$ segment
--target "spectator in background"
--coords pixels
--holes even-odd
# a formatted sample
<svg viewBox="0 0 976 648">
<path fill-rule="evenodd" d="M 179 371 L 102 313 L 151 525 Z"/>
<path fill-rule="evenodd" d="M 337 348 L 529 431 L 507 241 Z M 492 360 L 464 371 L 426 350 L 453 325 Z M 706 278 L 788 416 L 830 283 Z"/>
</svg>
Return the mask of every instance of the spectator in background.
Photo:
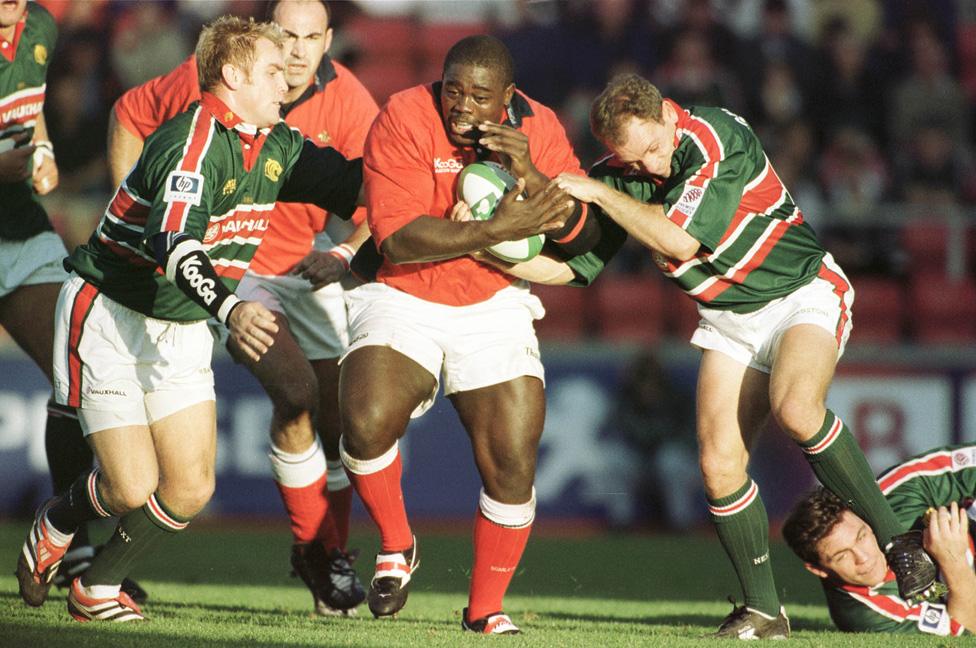
<svg viewBox="0 0 976 648">
<path fill-rule="evenodd" d="M 861 40 L 843 19 L 836 19 L 826 29 L 824 34 L 815 93 L 816 100 L 810 103 L 821 141 L 829 140 L 837 130 L 847 127 L 854 127 L 869 134 L 876 142 L 883 143 L 887 140 L 884 120 L 880 117 L 885 114 L 885 89 L 883 85 L 884 77 L 868 65 L 868 47 L 866 42 Z"/>
<path fill-rule="evenodd" d="M 816 175 L 815 164 L 810 163 L 817 159 L 817 154 L 813 126 L 807 119 L 801 118 L 768 130 L 770 137 L 770 157 L 785 186 L 790 187 L 790 191 L 797 203 L 804 205 L 803 214 L 807 223 L 819 233 L 823 224 L 823 216 L 826 212 L 825 200 Z"/>
<path fill-rule="evenodd" d="M 141 84 L 149 79 L 166 73 L 181 63 L 190 49 L 179 29 L 173 4 L 166 2 L 134 2 L 125 4 L 122 12 L 117 18 L 113 35 L 110 54 L 113 68 L 125 88 Z"/>
<path fill-rule="evenodd" d="M 631 447 L 643 467 L 632 489 L 639 513 L 671 530 L 684 530 L 704 520 L 701 505 L 701 482 L 697 467 L 695 448 L 694 398 L 692 390 L 682 390 L 675 385 L 652 352 L 648 350 L 637 356 L 629 366 L 618 393 L 617 401 L 607 421 L 607 428 L 613 431 Z"/>
<path fill-rule="evenodd" d="M 52 140 L 58 142 L 58 161 L 61 187 L 64 191 L 80 194 L 99 192 L 107 189 L 108 180 L 105 153 L 105 138 L 108 110 L 98 113 L 87 112 L 81 98 L 85 96 L 85 83 L 82 77 L 70 75 L 61 78 L 56 85 L 52 83 L 48 101 L 50 106 L 48 124 Z"/>
<path fill-rule="evenodd" d="M 912 69 L 909 75 L 894 88 L 890 110 L 890 129 L 892 137 L 892 150 L 896 152 L 908 149 L 917 131 L 922 125 L 935 122 L 941 123 L 950 140 L 962 146 L 969 141 L 971 112 L 962 86 L 951 74 L 948 55 L 933 26 L 925 21 L 917 21 L 908 27 Z"/>
<path fill-rule="evenodd" d="M 971 155 L 964 145 L 954 142 L 945 128 L 939 123 L 927 123 L 917 129 L 908 149 L 897 162 L 897 186 L 900 190 L 899 198 L 913 205 L 953 205 L 963 202 L 972 203 L 976 198 L 976 173 Z"/>
<path fill-rule="evenodd" d="M 724 106 L 736 112 L 742 112 L 743 98 L 739 90 L 737 80 L 723 62 L 733 59 L 715 57 L 710 40 L 700 31 L 689 30 L 678 35 L 667 59 L 658 70 L 656 75 L 660 82 L 661 91 L 671 97 L 680 104 L 690 104 L 708 106 Z"/>
</svg>

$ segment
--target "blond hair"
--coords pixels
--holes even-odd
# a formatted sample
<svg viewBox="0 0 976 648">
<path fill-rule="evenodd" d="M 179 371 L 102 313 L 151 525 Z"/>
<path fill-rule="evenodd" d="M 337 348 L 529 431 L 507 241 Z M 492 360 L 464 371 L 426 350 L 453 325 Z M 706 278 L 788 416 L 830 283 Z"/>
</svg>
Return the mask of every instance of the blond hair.
<svg viewBox="0 0 976 648">
<path fill-rule="evenodd" d="M 256 41 L 263 37 L 281 49 L 284 41 L 279 27 L 273 23 L 256 21 L 252 18 L 245 20 L 236 16 L 226 15 L 215 20 L 203 28 L 199 37 L 195 52 L 200 88 L 205 91 L 210 91 L 222 81 L 222 69 L 224 65 L 230 64 L 244 71 L 249 80 L 256 56 Z"/>
<path fill-rule="evenodd" d="M 602 142 L 617 145 L 623 145 L 623 127 L 630 117 L 662 123 L 662 97 L 657 87 L 636 74 L 623 74 L 613 78 L 604 90 L 593 102 L 590 113 L 590 125 L 593 135 Z"/>
</svg>

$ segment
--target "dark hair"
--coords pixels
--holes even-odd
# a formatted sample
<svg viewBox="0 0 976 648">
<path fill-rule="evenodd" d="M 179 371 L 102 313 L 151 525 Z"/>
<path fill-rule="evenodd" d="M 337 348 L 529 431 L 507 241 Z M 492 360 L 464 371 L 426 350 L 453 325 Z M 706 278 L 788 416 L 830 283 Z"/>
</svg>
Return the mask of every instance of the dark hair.
<svg viewBox="0 0 976 648">
<path fill-rule="evenodd" d="M 514 82 L 515 68 L 513 59 L 506 45 L 498 39 L 489 35 L 474 35 L 463 38 L 451 47 L 445 58 L 442 73 L 442 77 L 449 67 L 456 64 L 477 66 L 495 70 L 501 75 L 505 87 Z"/>
<path fill-rule="evenodd" d="M 832 530 L 840 520 L 843 513 L 851 509 L 838 497 L 823 487 L 818 487 L 795 505 L 783 525 L 782 532 L 784 539 L 796 555 L 806 562 L 816 565 L 820 565 L 820 557 L 816 547 Z"/>
<path fill-rule="evenodd" d="M 273 15 L 278 5 L 289 0 L 270 0 L 266 3 L 265 12 L 265 20 L 269 21 L 273 21 Z M 331 26 L 332 13 L 328 2 L 324 0 L 318 0 L 323 6 L 325 10 L 327 23 Z"/>
</svg>

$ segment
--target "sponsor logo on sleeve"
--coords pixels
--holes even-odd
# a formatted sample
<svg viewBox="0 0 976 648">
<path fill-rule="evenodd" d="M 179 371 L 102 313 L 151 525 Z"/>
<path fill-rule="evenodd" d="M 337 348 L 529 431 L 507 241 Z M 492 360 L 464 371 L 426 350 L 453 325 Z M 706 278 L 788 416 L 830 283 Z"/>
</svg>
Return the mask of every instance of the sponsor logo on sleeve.
<svg viewBox="0 0 976 648">
<path fill-rule="evenodd" d="M 172 171 L 168 177 L 166 183 L 166 189 L 163 198 L 166 203 L 183 202 L 195 206 L 200 206 L 204 185 L 203 176 L 198 173 L 186 171 Z"/>
<path fill-rule="evenodd" d="M 675 209 L 690 218 L 694 216 L 702 199 L 705 191 L 699 187 L 690 187 L 681 196 L 675 206 Z"/>
<path fill-rule="evenodd" d="M 221 228 L 219 223 L 213 223 L 208 226 L 203 239 L 203 243 L 210 243 L 217 239 L 220 234 Z"/>
<path fill-rule="evenodd" d="M 921 611 L 917 626 L 921 632 L 943 636 L 948 636 L 950 633 L 950 617 L 946 606 L 941 604 L 927 602 L 922 604 Z"/>
<path fill-rule="evenodd" d="M 954 470 L 957 470 L 963 468 L 976 466 L 976 447 L 960 448 L 952 452 L 952 466 Z"/>
</svg>

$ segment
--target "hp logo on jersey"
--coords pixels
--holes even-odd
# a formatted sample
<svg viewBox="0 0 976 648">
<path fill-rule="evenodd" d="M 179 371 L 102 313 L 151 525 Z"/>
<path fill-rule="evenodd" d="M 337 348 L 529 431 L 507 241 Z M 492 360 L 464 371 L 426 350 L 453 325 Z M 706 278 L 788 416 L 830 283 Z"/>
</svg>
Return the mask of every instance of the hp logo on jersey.
<svg viewBox="0 0 976 648">
<path fill-rule="evenodd" d="M 200 204 L 203 191 L 204 181 L 203 176 L 198 173 L 186 171 L 174 171 L 169 174 L 166 183 L 166 188 L 163 199 L 166 203 L 181 202 L 196 206 Z"/>
</svg>

